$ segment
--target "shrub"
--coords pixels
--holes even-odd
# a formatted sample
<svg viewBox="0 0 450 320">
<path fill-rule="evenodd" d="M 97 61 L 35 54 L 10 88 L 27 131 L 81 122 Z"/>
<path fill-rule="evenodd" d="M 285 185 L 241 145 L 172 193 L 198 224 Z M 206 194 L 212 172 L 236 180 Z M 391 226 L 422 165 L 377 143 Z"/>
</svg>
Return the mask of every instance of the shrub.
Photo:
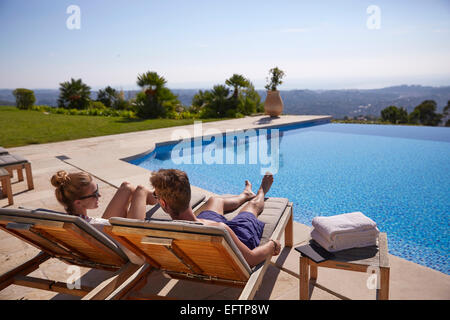
<svg viewBox="0 0 450 320">
<path fill-rule="evenodd" d="M 166 113 L 166 117 L 170 119 L 178 119 L 178 113 L 177 113 L 174 111 L 170 111 Z"/>
<path fill-rule="evenodd" d="M 102 110 L 93 108 L 94 109 L 89 109 L 87 110 L 88 114 L 88 115 L 97 116 L 103 115 Z"/>
<path fill-rule="evenodd" d="M 430 126 L 437 126 L 441 121 L 443 115 L 435 112 L 437 108 L 436 102 L 432 100 L 426 100 L 416 107 L 415 107 L 414 111 L 410 114 L 409 119 L 410 123 L 416 124 L 419 123 L 423 125 Z"/>
<path fill-rule="evenodd" d="M 51 113 L 55 108 L 45 105 L 33 105 L 30 110 L 34 111 L 45 112 L 49 112 Z"/>
<path fill-rule="evenodd" d="M 389 106 L 381 111 L 381 117 L 382 121 L 387 121 L 394 124 L 403 123 L 407 123 L 408 121 L 408 115 L 406 109 L 402 108 L 398 108 L 395 106 Z"/>
<path fill-rule="evenodd" d="M 126 100 L 119 98 L 121 99 L 116 100 L 114 104 L 113 103 L 113 108 L 119 110 L 132 110 L 132 106 L 130 102 Z"/>
<path fill-rule="evenodd" d="M 194 114 L 190 114 L 192 113 L 188 111 L 185 111 L 181 112 L 179 116 L 180 116 L 180 119 L 195 119 L 196 117 L 196 115 Z"/>
<path fill-rule="evenodd" d="M 122 115 L 123 117 L 131 119 L 131 118 L 135 118 L 135 113 L 133 111 L 129 110 L 126 110 L 122 112 Z"/>
<path fill-rule="evenodd" d="M 16 104 L 17 108 L 22 109 L 30 109 L 34 104 L 36 100 L 35 96 L 33 91 L 28 89 L 22 88 L 18 88 L 13 91 L 13 95 L 15 96 L 16 100 Z"/>
<path fill-rule="evenodd" d="M 102 102 L 98 101 L 91 101 L 93 100 L 89 101 L 89 108 L 94 109 L 98 109 L 103 110 L 107 108 Z"/>
<path fill-rule="evenodd" d="M 231 118 L 235 118 L 236 116 L 236 110 L 234 109 L 231 109 L 227 110 L 227 111 L 225 115 L 225 117 Z"/>
<path fill-rule="evenodd" d="M 68 110 L 67 110 L 63 108 L 56 108 L 55 111 L 56 114 L 68 114 Z"/>
</svg>

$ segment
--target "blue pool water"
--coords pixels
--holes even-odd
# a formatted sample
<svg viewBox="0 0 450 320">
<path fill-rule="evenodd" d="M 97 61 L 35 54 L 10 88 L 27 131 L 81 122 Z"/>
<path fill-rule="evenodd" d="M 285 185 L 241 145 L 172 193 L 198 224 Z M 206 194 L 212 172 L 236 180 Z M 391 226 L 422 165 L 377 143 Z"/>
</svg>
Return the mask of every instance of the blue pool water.
<svg viewBox="0 0 450 320">
<path fill-rule="evenodd" d="M 375 221 L 381 231 L 387 233 L 390 253 L 446 273 L 450 274 L 449 262 L 450 164 L 450 128 L 344 124 L 301 125 L 279 128 L 279 160 L 278 171 L 274 176 L 274 182 L 268 196 L 289 198 L 294 204 L 294 220 L 310 226 L 314 216 L 327 216 L 349 212 L 360 211 Z M 171 156 L 173 150 L 183 145 L 172 144 L 159 147 L 146 156 L 129 162 L 151 170 L 162 168 L 176 168 L 186 171 L 192 184 L 216 193 L 241 193 L 246 178 L 251 181 L 256 192 L 262 177 L 260 167 L 268 167 L 259 163 L 251 164 L 248 155 L 244 164 L 210 164 L 174 163 Z M 206 153 L 211 154 L 211 141 L 204 141 L 202 145 L 190 150 L 186 147 L 194 146 L 194 142 L 184 145 L 182 156 L 192 158 Z M 246 155 L 251 150 L 252 140 L 244 142 Z M 269 130 L 268 135 L 260 134 L 270 138 L 275 134 Z M 266 145 L 271 150 L 269 138 Z"/>
</svg>

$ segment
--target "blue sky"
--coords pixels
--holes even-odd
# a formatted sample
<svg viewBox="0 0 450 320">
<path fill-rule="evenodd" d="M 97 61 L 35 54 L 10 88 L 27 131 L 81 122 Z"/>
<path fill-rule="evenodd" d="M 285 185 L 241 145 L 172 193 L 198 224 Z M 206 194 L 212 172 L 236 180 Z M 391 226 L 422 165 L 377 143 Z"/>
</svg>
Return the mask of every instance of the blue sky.
<svg viewBox="0 0 450 320">
<path fill-rule="evenodd" d="M 370 0 L 285 1 L 245 0 L 238 1 L 194 0 L 160 0 L 154 1 L 130 0 L 126 1 L 98 0 L 83 1 L 77 0 L 0 0 L 0 88 L 59 88 L 59 83 L 74 78 L 80 78 L 94 89 L 108 86 L 126 89 L 136 88 L 137 74 L 152 70 L 166 78 L 170 88 L 209 88 L 216 84 L 222 83 L 234 73 L 242 74 L 251 80 L 258 89 L 263 89 L 269 68 L 277 66 L 286 72 L 285 82 L 279 89 L 319 89 L 374 88 L 403 84 L 450 85 L 450 0 L 400 0 L 392 1 Z M 66 11 L 71 4 L 80 7 L 80 29 L 69 30 L 65 24 L 70 15 Z M 366 22 L 373 15 L 366 10 L 372 4 L 380 9 L 380 29 L 369 29 Z"/>
</svg>

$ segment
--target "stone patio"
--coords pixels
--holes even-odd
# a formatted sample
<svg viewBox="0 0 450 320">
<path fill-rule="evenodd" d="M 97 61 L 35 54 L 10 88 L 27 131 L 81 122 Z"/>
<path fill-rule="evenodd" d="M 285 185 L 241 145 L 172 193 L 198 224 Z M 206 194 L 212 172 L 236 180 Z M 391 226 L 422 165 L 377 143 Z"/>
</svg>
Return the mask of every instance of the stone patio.
<svg viewBox="0 0 450 320">
<path fill-rule="evenodd" d="M 50 177 L 58 170 L 64 169 L 69 172 L 84 170 L 96 177 L 101 191 L 100 206 L 90 215 L 100 217 L 121 182 L 128 181 L 134 184 L 148 185 L 149 171 L 130 164 L 120 159 L 148 152 L 153 149 L 156 143 L 171 140 L 172 132 L 176 129 L 185 129 L 193 133 L 193 125 L 180 127 L 160 129 L 46 144 L 12 148 L 8 152 L 21 155 L 28 159 L 32 164 L 35 189 L 27 192 L 26 182 L 18 182 L 16 175 L 13 180 L 14 207 L 62 209 L 54 196 L 54 189 L 50 183 Z M 389 254 L 391 268 L 390 275 L 390 299 L 450 299 L 450 277 L 445 274 Z M 274 258 L 254 299 L 281 299 L 294 300 L 299 298 L 299 255 L 295 250 L 286 248 L 278 256 Z M 320 268 L 318 280 L 315 287 L 311 288 L 311 299 L 316 300 L 349 299 L 375 299 L 375 290 L 368 289 L 366 284 L 369 274 L 330 269 Z M 179 299 L 237 299 L 240 290 L 213 285 L 166 278 L 161 272 L 155 272 L 149 276 L 147 284 L 140 292 L 144 294 L 160 294 Z M 329 120 L 329 116 L 283 116 L 272 120 L 266 116 L 257 116 L 202 124 L 204 132 L 209 129 L 217 129 L 221 131 L 284 125 L 315 120 Z M 35 256 L 39 250 L 0 230 L 0 275 Z M 0 300 L 30 299 L 44 300 L 53 299 L 80 299 L 72 296 L 12 285 L 0 292 Z M 66 282 L 70 275 L 67 271 L 68 265 L 51 258 L 30 276 Z M 110 276 L 108 272 L 82 268 L 82 285 L 94 286 Z M 302 244 L 308 236 L 310 227 L 294 222 L 294 240 L 295 246 Z M 0 207 L 8 207 L 8 199 L 0 199 Z M 70 158 L 63 161 L 55 157 L 62 155 Z M 203 190 L 206 194 L 211 195 L 209 191 Z"/>
</svg>

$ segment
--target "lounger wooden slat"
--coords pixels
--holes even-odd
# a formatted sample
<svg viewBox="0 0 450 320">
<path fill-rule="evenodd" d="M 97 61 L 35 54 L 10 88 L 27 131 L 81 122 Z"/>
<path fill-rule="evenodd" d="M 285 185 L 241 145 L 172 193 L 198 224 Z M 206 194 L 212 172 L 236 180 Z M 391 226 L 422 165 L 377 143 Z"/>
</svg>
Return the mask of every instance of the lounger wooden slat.
<svg viewBox="0 0 450 320">
<path fill-rule="evenodd" d="M 165 233 L 161 230 L 137 230 L 138 237 L 132 232 L 137 228 L 123 227 L 117 227 L 118 231 L 116 234 L 116 226 L 105 227 L 105 231 L 115 237 L 121 235 L 125 235 L 127 240 L 140 249 L 140 252 L 133 252 L 138 255 L 141 251 L 146 255 L 141 258 L 148 260 L 148 257 L 160 265 L 160 269 L 165 271 L 183 273 L 191 275 L 196 273 L 213 277 L 221 278 L 224 280 L 231 280 L 242 281 L 248 278 L 248 273 L 238 272 L 245 268 L 238 268 L 230 263 L 233 259 L 228 248 L 224 247 L 222 236 L 202 235 L 196 235 L 192 238 L 192 232 L 169 232 Z M 160 236 L 164 235 L 164 239 L 171 238 L 178 251 L 178 257 L 175 253 L 164 246 L 142 243 L 142 239 L 146 237 L 155 237 L 156 235 Z M 185 260 L 181 257 L 189 257 Z M 128 249 L 132 250 L 132 246 Z"/>
<path fill-rule="evenodd" d="M 129 278 L 125 281 L 108 296 L 104 300 L 119 300 L 123 298 L 130 292 L 136 288 L 141 289 L 147 282 L 147 278 L 152 271 L 154 271 L 154 268 L 147 264 L 144 264 L 138 271 L 135 276 Z M 156 295 L 151 297 L 144 297 L 147 299 L 159 298 Z M 141 300 L 140 297 L 133 297 L 132 300 Z M 129 297 L 126 298 L 129 299 Z"/>
<path fill-rule="evenodd" d="M 85 252 L 89 258 L 93 259 L 92 260 L 113 265 L 117 265 L 119 266 L 126 262 L 125 260 L 116 254 L 109 248 L 98 241 L 88 234 L 87 235 L 75 225 L 66 223 L 64 226 L 64 230 L 70 235 L 73 236 L 71 239 L 75 238 L 79 239 L 85 249 L 84 253 Z"/>
<path fill-rule="evenodd" d="M 0 276 L 0 291 L 12 284 L 47 290 L 60 293 L 64 293 L 82 297 L 94 289 L 83 285 L 80 289 L 73 288 L 66 283 L 27 276 L 50 258 L 54 257 L 68 264 L 97 269 L 113 271 L 125 270 L 123 266 L 128 265 L 127 271 L 140 267 L 130 263 L 124 252 L 109 238 L 80 218 L 63 214 L 50 213 L 37 210 L 9 209 L 0 209 L 0 229 L 42 250 L 36 257 Z M 126 279 L 125 275 L 115 278 L 113 285 L 106 286 L 108 290 L 112 291 Z M 103 294 L 107 293 L 104 289 Z"/>
<path fill-rule="evenodd" d="M 54 243 L 37 235 L 37 234 L 31 231 L 27 230 L 13 230 L 5 227 L 8 224 L 0 224 L 0 229 L 24 241 L 33 246 L 38 248 L 47 253 L 54 256 L 59 256 L 69 258 L 73 255 L 68 255 L 66 251 L 61 248 L 61 246 L 58 246 Z"/>
<path fill-rule="evenodd" d="M 285 246 L 292 247 L 293 239 L 292 226 L 293 228 L 293 204 L 289 203 L 285 209 L 270 239 L 279 240 L 284 232 L 285 238 Z M 247 300 L 252 299 L 256 293 L 262 282 L 263 277 L 270 263 L 271 257 L 268 257 L 262 266 L 261 266 L 254 272 L 252 274 L 241 294 L 238 300 Z"/>
<path fill-rule="evenodd" d="M 41 251 L 39 254 L 24 263 L 0 276 L 0 291 L 14 283 L 16 276 L 25 275 L 30 273 L 34 271 L 40 267 L 38 266 L 46 261 L 51 257 L 49 255 Z"/>
<path fill-rule="evenodd" d="M 122 249 L 129 247 L 139 251 L 127 238 L 116 242 L 100 231 L 102 226 L 93 226 L 81 218 L 50 210 L 42 209 L 33 210 L 27 209 L 12 209 L 0 208 L 0 229 L 16 237 L 41 250 L 37 256 L 0 276 L 0 291 L 12 284 L 41 289 L 83 297 L 87 299 L 104 299 L 122 285 L 141 266 L 132 263 Z M 79 289 L 70 289 L 67 283 L 31 277 L 27 275 L 40 267 L 39 266 L 50 258 L 56 258 L 68 264 L 110 271 L 115 271 L 114 275 L 105 280 L 95 288 L 84 286 Z M 178 247 L 172 244 L 169 248 L 159 245 L 160 248 L 170 253 L 179 261 L 189 261 L 188 257 L 184 256 Z M 191 200 L 191 206 L 195 206 L 205 199 L 204 194 L 194 193 Z M 154 208 L 153 213 L 159 213 L 162 209 Z M 156 262 L 152 266 L 160 267 Z M 151 258 L 147 258 L 147 262 L 151 262 Z M 140 241 L 142 237 L 138 237 Z"/>
<path fill-rule="evenodd" d="M 50 291 L 67 294 L 83 297 L 95 288 L 82 285 L 80 289 L 72 288 L 74 289 L 68 288 L 67 283 L 38 278 L 31 277 L 27 276 L 16 276 L 14 279 L 13 284 L 33 288 Z"/>
<path fill-rule="evenodd" d="M 82 266 L 91 266 L 96 262 L 102 265 L 111 265 L 104 268 L 109 270 L 119 268 L 126 261 L 118 256 L 107 247 L 94 239 L 88 234 L 84 233 L 76 226 L 70 223 L 57 222 L 51 221 L 40 221 L 37 219 L 12 218 L 8 222 L 6 217 L 0 215 L 0 228 L 7 232 L 16 236 L 36 247 L 43 250 L 53 256 L 69 260 L 71 264 L 76 264 Z M 20 229 L 12 230 L 7 227 L 11 220 L 24 224 L 27 223 L 33 225 L 29 230 Z M 83 264 L 82 260 L 89 260 L 88 264 Z"/>
<path fill-rule="evenodd" d="M 176 279 L 185 279 L 229 286 L 244 287 L 240 299 L 252 299 L 261 283 L 265 272 L 270 264 L 271 257 L 252 270 L 248 265 L 228 233 L 225 229 L 217 227 L 207 226 L 181 221 L 164 222 L 160 221 L 137 222 L 121 218 L 110 218 L 111 226 L 105 227 L 105 232 L 146 261 L 154 268 L 159 269 Z M 285 232 L 285 246 L 292 246 L 292 225 L 293 214 L 292 203 L 288 203 L 287 199 L 276 198 L 268 201 L 268 214 L 273 215 L 270 238 L 279 240 Z"/>
</svg>

